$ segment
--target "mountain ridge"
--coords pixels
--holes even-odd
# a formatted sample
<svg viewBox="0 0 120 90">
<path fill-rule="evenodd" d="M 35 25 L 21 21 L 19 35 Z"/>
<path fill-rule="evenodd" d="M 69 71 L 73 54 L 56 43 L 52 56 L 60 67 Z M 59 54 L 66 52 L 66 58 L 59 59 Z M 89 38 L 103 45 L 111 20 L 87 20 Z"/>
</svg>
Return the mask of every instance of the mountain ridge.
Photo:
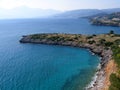
<svg viewBox="0 0 120 90">
<path fill-rule="evenodd" d="M 120 8 L 113 8 L 109 9 L 81 9 L 68 11 L 58 14 L 53 17 L 58 18 L 74 18 L 87 17 L 96 15 L 101 14 L 110 14 L 116 12 L 120 12 Z"/>
<path fill-rule="evenodd" d="M 31 8 L 24 6 L 20 7 L 19 7 L 11 9 L 6 9 L 0 8 L 0 19 L 4 19 L 19 18 L 44 18 L 49 17 L 56 14 L 61 13 L 61 11 L 49 9 L 43 9 L 35 8 Z"/>
<path fill-rule="evenodd" d="M 4 9 L 0 8 L 0 19 L 4 19 L 19 18 L 77 18 L 86 17 L 103 14 L 110 14 L 116 12 L 120 12 L 120 8 L 103 9 L 80 9 L 65 11 L 64 12 L 62 11 L 50 9 L 45 9 L 35 8 L 31 8 L 24 6 L 20 6 L 22 7 L 19 7 L 11 9 Z"/>
</svg>

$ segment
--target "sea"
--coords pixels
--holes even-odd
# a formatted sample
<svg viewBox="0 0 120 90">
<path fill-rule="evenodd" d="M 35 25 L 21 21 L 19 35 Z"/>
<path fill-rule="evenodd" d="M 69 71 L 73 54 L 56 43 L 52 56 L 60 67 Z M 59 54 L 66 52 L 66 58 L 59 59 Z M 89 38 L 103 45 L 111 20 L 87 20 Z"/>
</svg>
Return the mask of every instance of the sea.
<svg viewBox="0 0 120 90">
<path fill-rule="evenodd" d="M 33 34 L 38 33 L 60 33 L 81 34 L 100 34 L 107 33 L 111 30 L 114 30 L 115 33 L 120 33 L 120 28 L 118 27 L 104 26 L 99 26 L 91 25 L 89 21 L 89 20 L 81 18 L 79 19 L 1 19 L 0 22 L 0 90 L 84 90 L 86 86 L 90 83 L 97 69 L 97 67 L 100 62 L 99 56 L 92 54 L 89 50 L 81 48 L 66 46 L 60 46 L 36 44 L 23 44 L 19 42 L 23 35 Z"/>
</svg>

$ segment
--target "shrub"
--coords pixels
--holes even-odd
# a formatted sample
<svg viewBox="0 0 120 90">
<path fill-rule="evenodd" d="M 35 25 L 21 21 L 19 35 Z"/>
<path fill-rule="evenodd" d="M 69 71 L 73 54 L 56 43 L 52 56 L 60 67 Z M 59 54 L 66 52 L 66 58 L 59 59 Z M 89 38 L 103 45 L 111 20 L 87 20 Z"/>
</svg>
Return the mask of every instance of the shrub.
<svg viewBox="0 0 120 90">
<path fill-rule="evenodd" d="M 118 39 L 114 41 L 116 45 L 117 43 L 119 46 L 120 43 L 120 39 Z"/>
<path fill-rule="evenodd" d="M 34 36 L 33 34 L 31 38 L 34 39 L 44 39 L 46 36 L 47 35 L 41 34 L 42 35 L 38 34 L 34 34 Z"/>
<path fill-rule="evenodd" d="M 103 44 L 107 41 L 104 39 L 100 39 L 99 42 L 101 44 Z"/>
<path fill-rule="evenodd" d="M 92 44 L 97 43 L 93 40 L 87 42 L 90 44 Z"/>
<path fill-rule="evenodd" d="M 57 36 L 50 36 L 52 37 L 48 37 L 47 39 L 53 41 L 55 41 L 60 38 Z"/>
<path fill-rule="evenodd" d="M 113 53 L 113 57 L 115 61 L 116 62 L 118 67 L 120 68 L 120 49 L 117 45 L 113 45 L 112 48 Z"/>
<path fill-rule="evenodd" d="M 112 46 L 113 44 L 113 42 L 105 42 L 105 46 L 108 47 Z"/>
<path fill-rule="evenodd" d="M 112 30 L 108 33 L 110 34 L 114 34 L 114 31 Z"/>
<path fill-rule="evenodd" d="M 120 34 L 114 34 L 114 36 L 115 36 L 118 37 L 116 36 L 120 37 Z"/>
<path fill-rule="evenodd" d="M 78 38 L 80 37 L 76 35 L 74 38 L 76 40 L 80 39 Z"/>
<path fill-rule="evenodd" d="M 89 39 L 93 38 L 93 36 L 88 36 L 87 39 Z"/>
<path fill-rule="evenodd" d="M 110 78 L 111 86 L 110 85 L 109 90 L 120 90 L 120 78 L 115 75 L 116 74 L 111 74 Z"/>
<path fill-rule="evenodd" d="M 94 37 L 97 35 L 95 34 L 91 35 Z"/>
</svg>

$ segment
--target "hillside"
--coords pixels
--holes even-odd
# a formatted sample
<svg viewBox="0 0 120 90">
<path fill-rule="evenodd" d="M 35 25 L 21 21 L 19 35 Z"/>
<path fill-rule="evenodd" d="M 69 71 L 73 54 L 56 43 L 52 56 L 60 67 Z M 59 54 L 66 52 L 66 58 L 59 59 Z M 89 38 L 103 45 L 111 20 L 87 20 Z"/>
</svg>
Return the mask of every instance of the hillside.
<svg viewBox="0 0 120 90">
<path fill-rule="evenodd" d="M 79 9 L 81 10 L 77 10 L 67 11 L 65 12 L 54 16 L 54 18 L 74 18 L 85 17 L 95 15 L 101 13 L 102 13 L 102 11 L 97 9 Z"/>
<path fill-rule="evenodd" d="M 53 15 L 55 15 L 62 12 L 59 11 L 50 9 L 43 9 L 35 8 L 31 8 L 24 6 L 20 6 L 22 7 L 18 7 L 11 9 L 6 9 L 0 8 L 0 19 L 6 19 L 21 18 L 42 18 L 49 17 Z"/>
<path fill-rule="evenodd" d="M 114 13 L 106 15 L 99 16 L 99 15 L 91 18 L 91 23 L 94 25 L 99 25 L 112 26 L 120 26 L 120 12 L 115 12 L 117 13 Z"/>
<path fill-rule="evenodd" d="M 52 17 L 57 18 L 74 18 L 87 17 L 96 16 L 101 15 L 99 16 L 104 15 L 111 14 L 115 12 L 120 12 L 120 8 L 115 8 L 111 9 L 82 9 L 76 10 L 66 11 L 62 13 L 58 14 Z"/>
<path fill-rule="evenodd" d="M 80 9 L 76 10 L 64 11 L 64 12 L 57 10 L 47 9 L 49 10 L 45 9 L 35 8 L 31 8 L 24 6 L 20 6 L 22 7 L 18 7 L 11 9 L 4 9 L 0 8 L 0 19 L 4 19 L 19 18 L 47 18 L 45 17 L 50 18 L 75 18 L 86 17 L 100 15 L 110 14 L 116 12 L 120 12 L 120 8 L 106 9 Z"/>
</svg>

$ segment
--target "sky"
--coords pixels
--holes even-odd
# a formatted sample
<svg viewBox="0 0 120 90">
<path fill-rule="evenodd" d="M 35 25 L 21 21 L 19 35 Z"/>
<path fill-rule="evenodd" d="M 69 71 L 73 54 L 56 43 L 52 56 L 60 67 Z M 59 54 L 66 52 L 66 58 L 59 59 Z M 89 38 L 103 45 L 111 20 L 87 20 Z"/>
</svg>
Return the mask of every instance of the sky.
<svg viewBox="0 0 120 90">
<path fill-rule="evenodd" d="M 97 9 L 112 8 L 120 8 L 120 0 L 0 0 L 0 8 L 10 9 L 22 6 L 26 6 L 32 8 L 48 9 L 52 9 L 64 11 L 68 10 L 81 9 Z"/>
</svg>

